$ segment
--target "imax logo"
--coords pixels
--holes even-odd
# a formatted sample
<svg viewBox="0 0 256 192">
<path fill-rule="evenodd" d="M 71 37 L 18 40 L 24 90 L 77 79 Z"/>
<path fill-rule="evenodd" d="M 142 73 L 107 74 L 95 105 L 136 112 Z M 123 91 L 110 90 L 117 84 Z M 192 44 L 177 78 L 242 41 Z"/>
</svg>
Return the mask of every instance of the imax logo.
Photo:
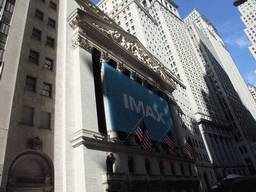
<svg viewBox="0 0 256 192">
<path fill-rule="evenodd" d="M 163 113 L 161 112 L 159 113 L 156 109 L 152 110 L 152 109 L 148 104 L 145 108 L 142 101 L 138 101 L 137 104 L 135 100 L 133 97 L 129 96 L 129 99 L 127 95 L 128 94 L 123 94 L 123 96 L 125 108 L 132 110 L 130 111 L 134 111 L 134 110 L 138 113 L 140 113 L 142 110 L 143 115 L 149 117 L 149 116 L 153 118 L 155 120 L 164 124 L 166 124 L 164 120 L 163 119 Z M 157 119 L 156 117 L 157 115 Z"/>
</svg>

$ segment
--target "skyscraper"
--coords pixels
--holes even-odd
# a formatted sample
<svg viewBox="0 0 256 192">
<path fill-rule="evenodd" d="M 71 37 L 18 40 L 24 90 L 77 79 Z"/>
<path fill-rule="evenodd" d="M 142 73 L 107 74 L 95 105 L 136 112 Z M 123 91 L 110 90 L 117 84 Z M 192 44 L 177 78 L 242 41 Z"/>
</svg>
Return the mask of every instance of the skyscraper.
<svg viewBox="0 0 256 192">
<path fill-rule="evenodd" d="M 97 6 L 88 0 L 38 0 L 22 1 L 6 0 L 1 25 L 6 33 L 2 37 L 2 61 L 0 89 L 4 90 L 0 95 L 1 141 L 0 175 L 2 191 L 107 191 L 162 191 L 166 190 L 185 191 L 201 191 L 210 190 L 213 183 L 230 173 L 245 175 L 253 174 L 254 164 L 253 144 L 254 133 L 247 124 L 241 124 L 248 114 L 236 114 L 241 108 L 240 94 L 236 92 L 235 83 L 226 71 L 231 68 L 223 63 L 231 60 L 225 52 L 225 57 L 216 51 L 215 43 L 209 40 L 204 32 L 194 24 L 181 19 L 177 10 L 178 5 L 172 1 L 102 0 Z M 143 121 L 151 146 L 144 148 L 134 133 Z M 169 132 L 177 149 L 171 149 L 163 140 Z M 201 23 L 214 34 L 217 30 L 211 25 Z M 193 149 L 194 155 L 183 147 L 188 142 Z M 240 108 L 237 111 L 233 105 Z M 238 150 L 244 153 L 242 157 Z"/>
<path fill-rule="evenodd" d="M 253 45 L 249 46 L 249 49 L 256 60 L 256 46 L 255 33 L 256 27 L 255 29 L 256 17 L 256 12 L 255 8 L 256 6 L 256 2 L 252 0 L 248 0 L 242 4 L 239 7 L 238 5 L 238 9 L 242 15 L 241 18 L 245 25 L 246 25 L 246 29 L 244 31 L 248 37 L 252 44 Z"/>
<path fill-rule="evenodd" d="M 247 86 L 255 101 L 256 103 L 256 89 L 253 85 L 249 84 L 247 84 Z"/>
</svg>

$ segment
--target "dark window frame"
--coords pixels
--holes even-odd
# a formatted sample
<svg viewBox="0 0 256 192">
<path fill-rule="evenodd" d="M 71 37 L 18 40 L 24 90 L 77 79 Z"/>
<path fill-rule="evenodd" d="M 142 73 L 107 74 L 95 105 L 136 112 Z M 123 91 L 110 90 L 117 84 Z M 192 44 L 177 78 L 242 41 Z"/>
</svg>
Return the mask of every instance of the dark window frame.
<svg viewBox="0 0 256 192">
<path fill-rule="evenodd" d="M 55 39 L 48 36 L 47 35 L 46 41 L 46 45 L 50 47 L 54 48 L 55 40 Z"/>
<path fill-rule="evenodd" d="M 32 37 L 38 40 L 39 41 L 41 41 L 42 31 L 38 30 L 40 29 L 34 28 L 33 27 L 32 36 Z"/>
<path fill-rule="evenodd" d="M 37 78 L 27 75 L 26 79 L 25 88 L 25 89 L 29 91 L 36 92 L 36 90 Z"/>
<path fill-rule="evenodd" d="M 55 2 L 51 1 L 50 2 L 49 7 L 55 10 L 57 10 L 57 4 Z"/>
<path fill-rule="evenodd" d="M 55 29 L 56 25 L 56 21 L 53 19 L 49 17 L 48 20 L 48 21 L 47 25 L 50 26 L 50 27 Z"/>
<path fill-rule="evenodd" d="M 52 97 L 52 84 L 51 84 L 44 82 L 43 81 L 42 95 L 48 97 Z"/>
<path fill-rule="evenodd" d="M 53 59 L 52 59 L 45 57 L 44 64 L 44 68 L 49 70 L 52 71 L 53 69 Z"/>
<path fill-rule="evenodd" d="M 29 57 L 29 61 L 35 64 L 38 64 L 39 62 L 39 52 L 32 50 L 30 50 Z"/>
<path fill-rule="evenodd" d="M 36 9 L 35 13 L 35 17 L 40 20 L 43 21 L 44 17 L 44 12 L 43 12 L 38 9 Z"/>
</svg>

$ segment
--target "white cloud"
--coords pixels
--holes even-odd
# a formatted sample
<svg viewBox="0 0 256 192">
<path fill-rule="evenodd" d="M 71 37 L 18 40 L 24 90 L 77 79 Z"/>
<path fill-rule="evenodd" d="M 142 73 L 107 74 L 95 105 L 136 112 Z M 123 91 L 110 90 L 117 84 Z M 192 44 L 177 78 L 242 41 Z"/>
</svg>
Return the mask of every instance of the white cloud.
<svg viewBox="0 0 256 192">
<path fill-rule="evenodd" d="M 224 39 L 225 44 L 229 44 L 235 46 L 239 46 L 237 47 L 242 48 L 247 47 L 251 45 L 251 43 L 247 37 L 248 36 L 244 35 L 239 37 L 233 37 L 235 36 L 231 37 L 232 36 L 228 37 L 225 41 Z"/>
<path fill-rule="evenodd" d="M 245 82 L 250 84 L 256 87 L 256 75 L 254 71 L 250 71 L 250 72 L 246 74 L 245 78 Z"/>
</svg>

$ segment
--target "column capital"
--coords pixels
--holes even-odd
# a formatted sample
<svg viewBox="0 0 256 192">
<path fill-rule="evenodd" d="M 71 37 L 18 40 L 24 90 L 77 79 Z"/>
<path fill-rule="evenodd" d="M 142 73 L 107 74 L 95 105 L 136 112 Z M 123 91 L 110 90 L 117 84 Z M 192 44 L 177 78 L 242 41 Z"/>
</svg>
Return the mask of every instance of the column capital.
<svg viewBox="0 0 256 192">
<path fill-rule="evenodd" d="M 76 36 L 74 36 L 76 37 L 72 39 L 72 45 L 73 49 L 77 49 L 75 48 L 80 47 L 84 49 L 90 53 L 92 53 L 92 51 L 93 47 L 94 47 L 92 42 L 91 42 L 87 39 L 83 37 L 79 34 Z"/>
</svg>

